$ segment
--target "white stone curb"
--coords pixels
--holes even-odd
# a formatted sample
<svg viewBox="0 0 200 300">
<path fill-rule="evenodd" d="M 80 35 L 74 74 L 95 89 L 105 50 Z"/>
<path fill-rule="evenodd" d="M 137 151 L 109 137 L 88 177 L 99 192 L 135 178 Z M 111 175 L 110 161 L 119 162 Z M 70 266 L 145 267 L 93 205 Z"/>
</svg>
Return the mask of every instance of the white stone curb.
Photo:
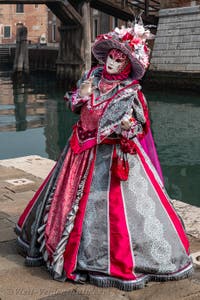
<svg viewBox="0 0 200 300">
<path fill-rule="evenodd" d="M 16 158 L 1 160 L 0 161 L 0 166 L 11 167 L 22 170 L 23 171 L 40 178 L 45 179 L 48 174 L 55 164 L 55 161 L 36 155 L 31 155 L 33 156 L 28 156 Z"/>
</svg>

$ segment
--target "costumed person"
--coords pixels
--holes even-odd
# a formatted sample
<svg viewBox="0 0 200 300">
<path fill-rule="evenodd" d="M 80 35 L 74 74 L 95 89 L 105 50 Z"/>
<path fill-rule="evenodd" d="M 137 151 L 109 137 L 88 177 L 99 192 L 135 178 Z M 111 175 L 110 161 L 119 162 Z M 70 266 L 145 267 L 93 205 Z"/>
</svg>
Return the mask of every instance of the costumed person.
<svg viewBox="0 0 200 300">
<path fill-rule="evenodd" d="M 19 249 L 26 258 L 25 263 L 31 266 L 45 264 L 54 279 L 62 281 L 69 280 L 80 282 L 88 281 L 93 284 L 103 287 L 115 287 L 128 291 L 143 287 L 149 281 L 175 280 L 187 277 L 192 271 L 192 265 L 189 253 L 189 243 L 182 222 L 173 207 L 163 184 L 162 174 L 151 133 L 147 104 L 138 81 L 142 78 L 149 63 L 149 51 L 146 41 L 151 35 L 148 29 L 137 23 L 127 28 L 123 27 L 97 37 L 92 49 L 93 54 L 103 65 L 96 67 L 85 73 L 74 92 L 64 96 L 73 112 L 80 112 L 80 119 L 73 128 L 72 134 L 55 166 L 25 209 L 20 217 L 16 227 Z"/>
</svg>

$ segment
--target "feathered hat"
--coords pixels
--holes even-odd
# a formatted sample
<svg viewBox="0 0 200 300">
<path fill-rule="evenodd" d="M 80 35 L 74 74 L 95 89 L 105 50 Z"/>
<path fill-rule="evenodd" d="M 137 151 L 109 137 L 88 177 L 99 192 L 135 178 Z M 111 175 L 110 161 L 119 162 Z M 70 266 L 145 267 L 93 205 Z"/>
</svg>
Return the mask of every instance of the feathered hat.
<svg viewBox="0 0 200 300">
<path fill-rule="evenodd" d="M 150 50 L 147 45 L 146 40 L 154 38 L 154 36 L 147 27 L 143 25 L 142 19 L 140 18 L 139 22 L 129 23 L 128 27 L 123 26 L 120 28 L 116 27 L 114 30 L 106 34 L 102 34 L 97 37 L 92 48 L 92 51 L 96 59 L 101 63 L 105 64 L 107 57 L 109 51 L 114 48 L 121 50 L 125 54 L 127 55 L 132 65 L 132 70 L 131 75 L 133 79 L 141 79 L 143 76 L 149 64 L 149 58 Z"/>
</svg>

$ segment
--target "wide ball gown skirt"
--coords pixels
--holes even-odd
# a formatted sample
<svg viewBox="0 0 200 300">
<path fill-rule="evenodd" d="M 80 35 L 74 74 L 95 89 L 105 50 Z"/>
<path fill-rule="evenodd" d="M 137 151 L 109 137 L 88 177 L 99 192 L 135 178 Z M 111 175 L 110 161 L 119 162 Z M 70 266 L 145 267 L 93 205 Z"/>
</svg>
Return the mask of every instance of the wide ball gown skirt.
<svg viewBox="0 0 200 300">
<path fill-rule="evenodd" d="M 189 243 L 182 222 L 173 207 L 157 172 L 139 141 L 135 138 L 136 153 L 127 157 L 130 169 L 128 180 L 122 181 L 114 175 L 111 169 L 115 145 L 101 144 L 78 154 L 74 154 L 68 143 L 55 166 L 29 203 L 20 217 L 15 230 L 18 236 L 18 244 L 20 253 L 26 257 L 25 261 L 27 265 L 36 266 L 45 264 L 55 280 L 71 280 L 81 282 L 88 280 L 92 283 L 103 287 L 112 286 L 127 290 L 131 290 L 143 287 L 149 280 L 157 280 L 161 281 L 178 279 L 187 277 L 192 271 L 192 266 L 189 254 Z"/>
</svg>

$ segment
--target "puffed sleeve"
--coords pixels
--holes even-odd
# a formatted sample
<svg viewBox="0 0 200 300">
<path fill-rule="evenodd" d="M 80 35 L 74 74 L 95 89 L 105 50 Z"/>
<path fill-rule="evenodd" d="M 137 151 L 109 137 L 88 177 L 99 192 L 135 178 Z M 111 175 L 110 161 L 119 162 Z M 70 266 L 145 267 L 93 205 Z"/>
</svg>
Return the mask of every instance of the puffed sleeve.
<svg viewBox="0 0 200 300">
<path fill-rule="evenodd" d="M 120 134 L 124 137 L 128 139 L 131 139 L 137 136 L 138 137 L 140 138 L 144 136 L 147 132 L 150 125 L 148 110 L 147 103 L 145 98 L 143 94 L 139 89 L 136 96 L 138 97 L 134 97 L 130 111 L 126 113 L 122 120 L 129 121 L 130 123 L 130 128 L 127 130 L 123 129 L 123 126 L 120 124 L 118 129 Z"/>
<path fill-rule="evenodd" d="M 150 124 L 148 109 L 147 103 L 145 97 L 139 88 L 136 93 L 132 97 L 130 105 L 128 109 L 121 119 L 117 126 L 116 126 L 112 128 L 112 132 L 114 132 L 119 135 L 120 135 L 126 139 L 132 139 L 135 137 L 142 138 L 147 132 L 149 128 Z M 129 124 L 129 129 L 125 129 L 123 125 L 123 122 L 128 122 Z"/>
<path fill-rule="evenodd" d="M 134 136 L 142 137 L 147 131 L 149 127 L 149 123 L 148 110 L 146 102 L 144 96 L 137 85 L 132 87 L 127 88 L 118 93 L 108 104 L 105 109 L 99 122 L 97 138 L 98 143 L 101 143 L 101 141 L 110 135 L 115 133 L 129 139 L 136 137 Z M 131 119 L 132 123 L 129 130 L 124 130 L 121 125 L 123 121 L 123 119 L 127 117 Z"/>
</svg>

